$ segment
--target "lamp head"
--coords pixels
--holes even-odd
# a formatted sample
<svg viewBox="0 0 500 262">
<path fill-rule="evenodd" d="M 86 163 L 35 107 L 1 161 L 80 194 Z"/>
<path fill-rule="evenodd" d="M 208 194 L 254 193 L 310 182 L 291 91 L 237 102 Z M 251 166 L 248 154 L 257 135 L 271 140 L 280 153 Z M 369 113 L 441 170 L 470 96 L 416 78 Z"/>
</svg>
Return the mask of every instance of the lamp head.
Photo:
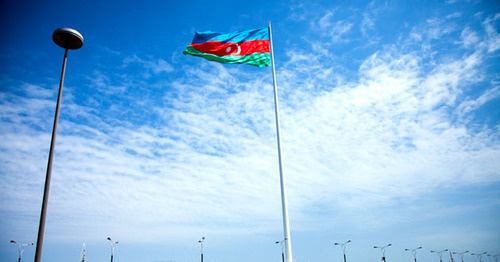
<svg viewBox="0 0 500 262">
<path fill-rule="evenodd" d="M 59 46 L 66 49 L 78 49 L 82 47 L 83 45 L 83 38 L 81 34 L 77 31 L 73 29 L 69 28 L 59 28 L 54 31 L 54 32 L 52 36 L 53 41 Z"/>
</svg>

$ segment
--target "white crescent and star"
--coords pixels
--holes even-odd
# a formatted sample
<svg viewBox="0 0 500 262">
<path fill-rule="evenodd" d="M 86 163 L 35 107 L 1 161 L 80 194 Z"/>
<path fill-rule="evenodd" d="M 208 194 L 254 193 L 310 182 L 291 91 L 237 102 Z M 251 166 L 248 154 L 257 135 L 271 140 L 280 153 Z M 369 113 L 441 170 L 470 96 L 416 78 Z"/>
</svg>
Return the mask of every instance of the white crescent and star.
<svg viewBox="0 0 500 262">
<path fill-rule="evenodd" d="M 241 52 L 241 48 L 238 43 L 236 43 L 237 51 L 233 54 L 235 55 L 239 55 Z M 233 50 L 232 46 L 228 46 L 226 49 L 226 53 L 228 53 L 228 54 L 232 52 L 230 51 L 234 51 Z"/>
</svg>

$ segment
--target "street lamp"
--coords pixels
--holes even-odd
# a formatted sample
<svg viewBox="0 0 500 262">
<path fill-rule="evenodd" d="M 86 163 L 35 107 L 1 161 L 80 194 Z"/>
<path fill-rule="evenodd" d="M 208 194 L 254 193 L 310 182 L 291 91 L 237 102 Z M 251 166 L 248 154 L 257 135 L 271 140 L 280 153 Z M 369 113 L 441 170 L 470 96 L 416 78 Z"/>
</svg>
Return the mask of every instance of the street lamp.
<svg viewBox="0 0 500 262">
<path fill-rule="evenodd" d="M 488 252 L 483 252 L 481 253 L 471 253 L 471 255 L 473 255 L 474 257 L 474 255 L 478 257 L 479 261 L 480 262 L 482 262 L 482 255 L 484 255 Z"/>
<path fill-rule="evenodd" d="M 114 250 L 115 245 L 120 243 L 118 241 L 114 241 L 109 237 L 107 237 L 107 240 L 110 241 L 111 247 L 111 262 L 113 262 Z"/>
<path fill-rule="evenodd" d="M 469 252 L 470 251 L 465 251 L 463 252 L 452 252 L 452 254 L 458 254 L 460 256 L 461 262 L 465 261 L 463 260 L 464 254 Z"/>
<path fill-rule="evenodd" d="M 378 248 L 380 249 L 382 253 L 382 257 L 381 260 L 385 262 L 386 262 L 385 255 L 385 248 L 390 246 L 393 245 L 389 243 L 389 244 L 386 245 L 382 247 L 374 246 L 374 248 Z"/>
<path fill-rule="evenodd" d="M 339 243 L 334 243 L 334 245 L 340 245 L 342 249 L 343 252 L 344 262 L 346 262 L 346 253 L 345 255 L 346 244 L 347 244 L 353 241 L 349 240 L 346 242 L 341 244 Z"/>
<path fill-rule="evenodd" d="M 202 239 L 198 241 L 201 245 L 201 262 L 203 262 L 203 242 L 205 239 L 205 237 L 202 237 Z"/>
<path fill-rule="evenodd" d="M 492 255 L 488 254 L 487 256 L 489 256 L 494 257 L 495 261 L 496 262 L 498 262 L 498 258 L 500 255 L 500 254 Z"/>
<path fill-rule="evenodd" d="M 50 186 L 52 167 L 53 157 L 55 145 L 57 129 L 57 125 L 59 117 L 60 105 L 66 65 L 68 49 L 79 49 L 83 44 L 83 37 L 78 31 L 68 28 L 57 28 L 54 32 L 52 36 L 53 41 L 59 46 L 65 49 L 61 76 L 60 81 L 54 121 L 50 148 L 45 182 L 43 198 L 40 219 L 37 242 L 35 257 L 35 262 L 40 262 L 41 258 L 42 249 L 46 216 Z"/>
<path fill-rule="evenodd" d="M 411 249 L 405 249 L 405 251 L 410 251 L 412 252 L 414 257 L 414 261 L 417 262 L 416 255 L 416 251 L 420 249 L 422 249 L 422 247 L 417 247 L 419 248 Z"/>
<path fill-rule="evenodd" d="M 13 240 L 11 240 L 10 243 L 13 243 L 18 245 L 18 249 L 19 255 L 18 262 L 21 262 L 22 253 L 24 252 L 24 247 L 27 246 L 33 245 L 33 243 L 21 244 Z"/>
<path fill-rule="evenodd" d="M 277 241 L 274 243 L 279 244 L 280 244 L 281 248 L 281 250 L 282 262 L 286 261 L 284 259 L 284 253 L 283 244 L 285 240 L 281 240 L 283 241 Z"/>
<path fill-rule="evenodd" d="M 431 253 L 438 253 L 439 259 L 440 257 L 440 262 L 442 262 L 442 253 L 446 252 L 447 251 L 449 250 L 447 249 L 440 251 L 431 251 Z"/>
</svg>

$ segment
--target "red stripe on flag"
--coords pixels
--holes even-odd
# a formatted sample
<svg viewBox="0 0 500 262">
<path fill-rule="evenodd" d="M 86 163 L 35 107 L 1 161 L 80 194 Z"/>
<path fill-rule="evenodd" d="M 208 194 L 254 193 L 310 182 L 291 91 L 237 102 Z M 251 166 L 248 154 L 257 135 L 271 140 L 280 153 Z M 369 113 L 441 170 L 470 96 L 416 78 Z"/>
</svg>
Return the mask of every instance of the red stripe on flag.
<svg viewBox="0 0 500 262">
<path fill-rule="evenodd" d="M 269 53 L 269 40 L 253 40 L 240 43 L 224 43 L 217 41 L 211 41 L 199 44 L 192 44 L 190 45 L 201 52 L 206 53 L 212 54 L 218 56 L 225 56 L 229 55 L 242 56 L 251 54 L 256 53 Z"/>
</svg>

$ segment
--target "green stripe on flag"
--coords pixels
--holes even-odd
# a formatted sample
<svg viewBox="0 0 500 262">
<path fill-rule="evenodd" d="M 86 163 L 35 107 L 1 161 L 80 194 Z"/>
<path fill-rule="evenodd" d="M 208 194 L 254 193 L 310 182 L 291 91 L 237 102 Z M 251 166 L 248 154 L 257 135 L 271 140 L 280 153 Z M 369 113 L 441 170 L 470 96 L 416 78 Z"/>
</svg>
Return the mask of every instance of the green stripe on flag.
<svg viewBox="0 0 500 262">
<path fill-rule="evenodd" d="M 271 61 L 270 60 L 270 53 L 254 53 L 249 55 L 241 56 L 230 55 L 226 56 L 217 56 L 212 54 L 204 53 L 200 51 L 189 45 L 188 45 L 182 54 L 187 54 L 195 56 L 199 56 L 211 61 L 214 61 L 222 63 L 237 64 L 247 64 L 259 67 L 265 67 L 270 66 Z"/>
</svg>

